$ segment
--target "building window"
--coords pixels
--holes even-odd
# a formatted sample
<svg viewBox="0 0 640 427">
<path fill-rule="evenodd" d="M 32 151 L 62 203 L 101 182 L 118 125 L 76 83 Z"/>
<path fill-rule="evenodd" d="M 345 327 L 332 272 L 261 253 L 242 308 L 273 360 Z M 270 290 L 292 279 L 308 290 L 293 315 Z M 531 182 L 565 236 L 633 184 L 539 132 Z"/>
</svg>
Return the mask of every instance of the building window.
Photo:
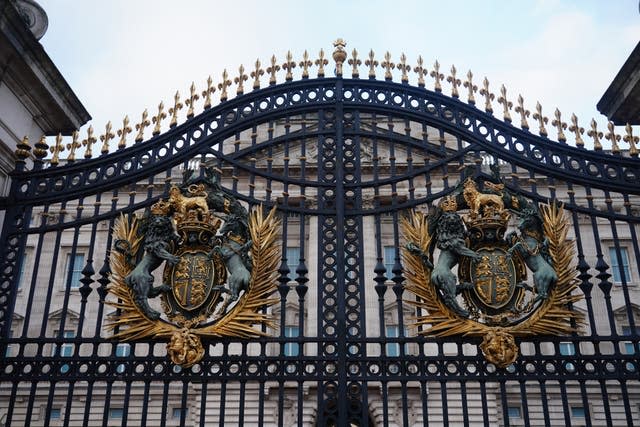
<svg viewBox="0 0 640 427">
<path fill-rule="evenodd" d="M 172 417 L 175 419 L 179 420 L 183 418 L 186 419 L 187 417 L 188 412 L 188 408 L 173 408 L 172 411 Z"/>
<path fill-rule="evenodd" d="M 522 411 L 520 406 L 511 406 L 511 405 L 507 407 L 508 417 L 511 420 L 517 420 L 521 419 L 522 415 Z"/>
<path fill-rule="evenodd" d="M 386 343 L 386 356 L 396 357 L 400 355 L 400 343 Z M 399 326 L 395 325 L 386 326 L 386 338 L 399 338 Z M 405 354 L 409 353 L 408 344 L 405 344 L 404 350 Z M 407 337 L 407 332 L 406 327 L 404 331 L 404 336 Z"/>
<path fill-rule="evenodd" d="M 586 412 L 584 407 L 580 406 L 571 406 L 571 417 L 575 419 L 584 419 L 586 415 Z"/>
<path fill-rule="evenodd" d="M 71 289 L 78 289 L 81 285 L 80 279 L 82 278 L 82 271 L 84 267 L 85 259 L 84 253 L 76 253 L 72 259 L 72 254 L 67 254 L 67 263 L 65 271 L 67 272 L 67 282 L 64 283 L 66 287 L 68 282 Z"/>
<path fill-rule="evenodd" d="M 291 280 L 295 280 L 296 276 L 295 272 L 298 266 L 300 258 L 300 247 L 286 247 L 286 253 L 287 265 L 290 271 L 289 270 L 288 278 Z"/>
<path fill-rule="evenodd" d="M 288 356 L 293 357 L 299 355 L 299 344 L 294 342 L 286 342 L 284 346 L 284 356 Z M 298 337 L 299 335 L 299 326 L 285 326 L 285 337 L 289 338 Z"/>
<path fill-rule="evenodd" d="M 10 357 L 12 354 L 12 348 L 11 344 L 8 344 L 6 347 L 5 357 Z M 11 339 L 13 338 L 14 331 L 10 329 L 8 338 Z"/>
<path fill-rule="evenodd" d="M 58 345 L 54 346 L 52 355 L 62 357 L 69 357 L 73 356 L 74 344 L 70 343 L 63 343 L 58 349 Z M 63 333 L 63 339 L 70 339 L 75 338 L 75 330 L 65 330 Z M 67 373 L 69 370 L 69 364 L 63 364 L 60 369 L 60 373 Z M 54 335 L 57 339 L 59 331 L 55 331 Z"/>
<path fill-rule="evenodd" d="M 630 355 L 640 353 L 640 344 L 635 344 L 632 342 L 626 342 L 622 345 L 624 345 L 624 353 Z M 633 335 L 631 327 L 626 326 L 622 328 L 622 336 L 631 336 Z M 627 370 L 630 372 L 635 372 L 636 368 L 634 364 L 629 361 L 626 365 Z M 640 327 L 635 328 L 636 332 L 635 335 L 640 335 Z"/>
<path fill-rule="evenodd" d="M 395 246 L 384 246 L 384 264 L 386 271 L 386 276 L 388 280 L 392 280 L 393 276 L 393 268 L 395 264 L 396 250 Z"/>
<path fill-rule="evenodd" d="M 569 342 L 561 342 L 559 345 L 560 355 L 567 356 L 571 356 L 575 355 L 575 348 L 573 343 Z M 564 365 L 566 370 L 570 372 L 576 371 L 575 370 L 575 366 L 574 364 L 570 362 L 566 362 Z"/>
<path fill-rule="evenodd" d="M 122 419 L 123 417 L 123 408 L 119 408 L 115 407 L 117 408 L 110 408 L 109 411 L 109 418 L 114 419 Z"/>
<path fill-rule="evenodd" d="M 130 344 L 126 343 L 121 343 L 116 346 L 116 357 L 120 357 L 122 358 L 127 357 L 130 355 L 131 347 L 130 349 Z M 118 373 L 123 373 L 125 370 L 125 364 L 119 364 L 116 369 Z"/>
<path fill-rule="evenodd" d="M 25 280 L 25 271 L 28 260 L 28 255 L 26 252 L 22 260 L 22 261 L 18 275 L 17 284 L 17 289 L 21 289 L 23 285 L 23 281 Z"/>
<path fill-rule="evenodd" d="M 49 420 L 60 420 L 61 418 L 61 409 L 59 408 L 51 408 L 49 416 Z"/>
<path fill-rule="evenodd" d="M 609 247 L 609 251 L 611 266 L 612 275 L 614 283 L 629 283 L 631 277 L 630 273 L 628 251 L 626 247 L 619 247 L 620 258 L 618 258 L 617 252 L 615 247 Z"/>
</svg>

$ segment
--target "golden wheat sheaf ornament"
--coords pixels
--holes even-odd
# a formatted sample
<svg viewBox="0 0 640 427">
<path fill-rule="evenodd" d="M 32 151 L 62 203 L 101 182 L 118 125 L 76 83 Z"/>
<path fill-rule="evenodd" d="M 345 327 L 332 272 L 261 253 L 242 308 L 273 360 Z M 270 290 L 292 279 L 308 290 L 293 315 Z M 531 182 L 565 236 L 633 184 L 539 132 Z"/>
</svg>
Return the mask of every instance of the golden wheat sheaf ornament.
<svg viewBox="0 0 640 427">
<path fill-rule="evenodd" d="M 167 352 L 173 363 L 186 368 L 200 361 L 205 353 L 200 338 L 234 337 L 248 339 L 265 335 L 260 326 L 273 327 L 271 319 L 262 309 L 278 301 L 272 296 L 277 286 L 277 269 L 281 253 L 277 240 L 279 224 L 274 207 L 265 217 L 260 205 L 247 215 L 235 200 L 202 184 L 190 184 L 173 187 L 168 200 L 161 200 L 152 207 L 150 218 L 141 219 L 134 217 L 129 221 L 123 216 L 116 221 L 113 232 L 114 246 L 110 256 L 111 275 L 108 290 L 110 297 L 105 303 L 117 309 L 107 327 L 114 331 L 113 338 L 124 341 L 132 341 L 152 338 L 167 340 Z M 154 287 L 154 276 L 150 273 L 164 261 L 163 283 Z M 158 304 L 148 303 L 158 296 L 164 317 L 156 309 Z"/>
<path fill-rule="evenodd" d="M 483 338 L 480 348 L 486 360 L 501 368 L 505 368 L 517 359 L 518 353 L 515 337 L 572 334 L 584 322 L 583 315 L 571 307 L 583 297 L 574 291 L 578 287 L 577 271 L 574 264 L 575 246 L 567 237 L 569 224 L 560 205 L 553 202 L 538 208 L 521 197 L 509 193 L 501 186 L 485 196 L 475 188 L 466 192 L 461 188 L 460 194 L 445 197 L 431 216 L 414 211 L 401 223 L 407 243 L 403 255 L 408 290 L 417 296 L 415 303 L 425 314 L 417 316 L 415 325 L 420 334 L 439 337 L 460 336 Z M 504 235 L 511 213 L 518 215 L 518 230 Z M 468 214 L 462 216 L 456 211 L 468 208 Z M 467 179 L 466 187 L 475 187 L 475 183 Z M 451 271 L 457 265 L 458 277 Z M 528 273 L 533 277 L 527 281 Z"/>
</svg>

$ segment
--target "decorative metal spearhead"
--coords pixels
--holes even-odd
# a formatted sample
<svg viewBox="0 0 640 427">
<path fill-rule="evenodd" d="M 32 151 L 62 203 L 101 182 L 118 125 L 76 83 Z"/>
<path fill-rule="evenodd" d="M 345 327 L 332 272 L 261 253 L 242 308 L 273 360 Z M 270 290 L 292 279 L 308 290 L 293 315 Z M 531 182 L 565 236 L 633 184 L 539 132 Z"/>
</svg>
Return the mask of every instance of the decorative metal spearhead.
<svg viewBox="0 0 640 427">
<path fill-rule="evenodd" d="M 302 78 L 306 80 L 309 76 L 309 67 L 313 65 L 313 62 L 309 59 L 309 55 L 306 49 L 303 54 L 303 59 L 299 64 L 299 65 L 302 69 Z"/>
<path fill-rule="evenodd" d="M 193 117 L 195 112 L 194 110 L 194 106 L 196 101 L 199 100 L 199 96 L 196 92 L 195 82 L 192 82 L 192 84 L 190 87 L 190 94 L 189 98 L 185 100 L 185 105 L 188 106 L 187 114 L 187 118 L 189 118 Z M 225 71 L 225 76 L 226 74 L 226 69 Z"/>
<path fill-rule="evenodd" d="M 115 134 L 112 131 L 112 124 L 110 120 L 106 125 L 105 128 L 105 134 L 101 135 L 100 138 L 101 142 L 103 143 L 101 149 L 101 154 L 105 155 L 109 153 L 109 141 L 114 138 L 115 138 Z"/>
<path fill-rule="evenodd" d="M 436 60 L 434 64 L 434 69 L 431 71 L 430 76 L 435 79 L 434 88 L 435 92 L 442 92 L 441 80 L 444 79 L 444 75 L 440 73 L 440 65 L 438 61 Z"/>
<path fill-rule="evenodd" d="M 92 126 L 88 126 L 90 127 L 87 130 L 87 137 L 84 141 L 83 139 L 82 145 L 86 147 L 84 158 L 88 159 L 92 158 L 92 148 L 93 144 L 97 141 L 97 137 L 96 139 L 93 134 L 94 131 Z"/>
<path fill-rule="evenodd" d="M 123 120 L 123 126 L 119 131 L 118 129 L 117 134 L 120 138 L 118 144 L 118 149 L 122 149 L 126 147 L 126 135 L 132 132 L 132 128 L 129 125 L 129 119 L 127 114 Z"/>
<path fill-rule="evenodd" d="M 526 109 L 525 110 L 523 98 L 520 94 L 517 100 L 518 104 L 515 109 L 516 113 L 519 113 L 521 118 L 521 125 L 520 125 L 522 129 L 529 130 L 529 125 L 526 117 L 530 116 L 530 111 Z"/>
<path fill-rule="evenodd" d="M 368 53 L 368 58 L 365 62 L 365 65 L 369 67 L 368 76 L 369 79 L 375 79 L 376 75 L 375 68 L 379 65 L 378 61 L 374 59 L 375 54 L 373 50 L 370 50 L 369 55 Z"/>
<path fill-rule="evenodd" d="M 37 160 L 41 163 L 44 158 L 47 154 L 49 149 L 49 147 L 46 141 L 46 136 L 42 135 L 40 139 L 34 146 L 34 148 L 33 153 Z"/>
<path fill-rule="evenodd" d="M 503 105 L 503 120 L 511 124 L 512 120 L 509 110 L 513 107 L 513 103 L 507 100 L 506 89 L 505 84 L 501 85 L 500 93 L 501 93 L 497 100 L 501 104 Z"/>
<path fill-rule="evenodd" d="M 152 133 L 153 136 L 157 135 L 161 133 L 161 121 L 167 117 L 167 115 L 164 111 L 164 105 L 162 101 L 161 101 L 158 106 L 158 111 L 157 115 L 152 118 L 152 121 L 155 125 L 153 130 Z"/>
<path fill-rule="evenodd" d="M 489 113 L 493 113 L 493 109 L 491 103 L 491 101 L 495 98 L 494 94 L 490 92 L 489 87 L 489 82 L 486 76 L 483 80 L 483 86 L 481 90 L 480 88 L 479 94 L 485 97 L 485 111 Z"/>
<path fill-rule="evenodd" d="M 255 66 L 255 70 L 251 72 L 250 76 L 254 79 L 253 82 L 253 89 L 259 89 L 260 87 L 260 77 L 264 74 L 264 70 L 261 67 L 261 63 L 259 59 L 256 59 Z"/>
<path fill-rule="evenodd" d="M 408 72 L 411 71 L 411 66 L 407 65 L 406 62 L 406 56 L 403 52 L 400 58 L 400 62 L 401 63 L 397 64 L 396 68 L 401 71 L 401 82 L 404 83 L 408 83 Z"/>
<path fill-rule="evenodd" d="M 429 74 L 427 70 L 424 66 L 423 59 L 421 55 L 419 55 L 417 61 L 417 65 L 418 66 L 414 67 L 414 72 L 417 73 L 418 77 L 418 86 L 424 88 L 425 86 L 425 81 L 424 77 Z"/>
<path fill-rule="evenodd" d="M 52 154 L 51 162 L 50 160 L 51 165 L 55 166 L 59 164 L 59 156 L 65 149 L 65 147 L 63 143 L 63 138 L 60 132 L 56 137 L 55 141 L 55 145 L 51 147 L 49 149 Z"/>
<path fill-rule="evenodd" d="M 269 81 L 269 85 L 275 85 L 276 83 L 276 72 L 280 70 L 280 66 L 275 62 L 277 61 L 275 55 L 272 55 L 271 60 L 271 66 L 266 69 L 267 73 L 271 74 L 270 75 Z"/>
<path fill-rule="evenodd" d="M 477 85 L 473 84 L 472 77 L 473 79 L 473 74 L 470 69 L 467 74 L 467 80 L 463 83 L 464 87 L 468 89 L 468 97 L 467 102 L 471 105 L 475 105 L 475 99 L 474 94 L 478 89 Z"/>
<path fill-rule="evenodd" d="M 558 137 L 558 141 L 565 143 L 566 141 L 566 137 L 563 131 L 565 129 L 567 129 L 567 124 L 566 122 L 562 122 L 561 117 L 561 113 L 557 107 L 554 113 L 555 118 L 552 122 L 551 125 L 557 128 Z"/>
<path fill-rule="evenodd" d="M 639 138 L 637 136 L 633 137 L 633 129 L 628 122 L 625 127 L 626 134 L 623 139 L 623 140 L 629 144 L 629 155 L 632 157 L 638 157 L 639 152 L 636 145 L 639 141 Z"/>
<path fill-rule="evenodd" d="M 325 57 L 324 49 L 320 49 L 318 58 L 315 62 L 315 66 L 316 65 L 319 67 L 317 76 L 320 77 L 324 77 L 325 75 L 324 66 L 328 65 L 328 61 Z"/>
<path fill-rule="evenodd" d="M 358 57 L 358 53 L 356 49 L 354 48 L 352 52 L 352 58 L 348 60 L 349 65 L 353 66 L 352 67 L 352 77 L 355 78 L 359 78 L 359 71 L 358 66 L 361 65 L 361 61 Z"/>
<path fill-rule="evenodd" d="M 286 71 L 285 80 L 290 82 L 293 78 L 292 70 L 296 67 L 296 63 L 293 59 L 291 52 L 292 51 L 288 51 L 286 56 L 286 60 L 284 64 L 283 62 L 282 69 Z"/>
<path fill-rule="evenodd" d="M 542 115 L 542 107 L 541 105 L 538 101 L 536 104 L 536 112 L 532 115 L 533 119 L 538 121 L 539 123 L 539 134 L 544 137 L 547 137 L 548 133 L 545 127 L 545 123 L 548 123 L 548 118 Z"/>
<path fill-rule="evenodd" d="M 581 148 L 584 147 L 584 142 L 581 136 L 584 132 L 584 128 L 580 127 L 578 124 L 578 119 L 576 115 L 572 113 L 571 120 L 571 124 L 568 129 L 571 132 L 575 134 L 575 140 L 576 146 Z"/>
<path fill-rule="evenodd" d="M 245 74 L 244 66 L 240 64 L 238 72 L 239 70 L 239 72 L 238 76 L 234 78 L 234 82 L 238 85 L 236 93 L 241 96 L 244 92 L 244 88 L 243 83 L 248 80 L 248 75 Z"/>
<path fill-rule="evenodd" d="M 588 131 L 587 134 L 589 136 L 593 139 L 594 143 L 594 150 L 597 151 L 601 151 L 603 147 L 599 139 L 603 136 L 602 132 L 598 132 L 597 128 L 597 124 L 595 120 L 596 119 L 592 119 L 590 123 L 592 129 Z"/>
<path fill-rule="evenodd" d="M 208 76 L 207 81 L 207 87 L 201 94 L 204 100 L 204 104 L 203 108 L 205 109 L 209 109 L 211 107 L 212 103 L 211 95 L 215 92 L 216 88 L 213 84 L 213 80 L 211 76 Z"/>
<path fill-rule="evenodd" d="M 620 142 L 621 137 L 615 133 L 615 128 L 614 123 L 610 121 L 607 123 L 608 131 L 605 136 L 605 138 L 611 142 L 611 152 L 614 154 L 619 154 L 620 152 L 620 148 L 618 144 L 619 140 Z"/>
<path fill-rule="evenodd" d="M 451 96 L 455 98 L 459 98 L 458 86 L 462 85 L 461 84 L 461 80 L 457 78 L 456 73 L 457 75 L 457 70 L 455 66 L 456 65 L 452 65 L 451 70 L 451 74 L 447 78 L 447 82 L 451 83 L 452 87 L 452 89 Z"/>
<path fill-rule="evenodd" d="M 143 141 L 144 139 L 144 129 L 149 126 L 151 124 L 149 120 L 148 119 L 148 112 L 146 108 L 142 113 L 142 117 L 140 123 L 136 124 L 135 127 L 138 133 L 137 134 L 135 138 L 135 142 L 138 143 Z"/>
</svg>

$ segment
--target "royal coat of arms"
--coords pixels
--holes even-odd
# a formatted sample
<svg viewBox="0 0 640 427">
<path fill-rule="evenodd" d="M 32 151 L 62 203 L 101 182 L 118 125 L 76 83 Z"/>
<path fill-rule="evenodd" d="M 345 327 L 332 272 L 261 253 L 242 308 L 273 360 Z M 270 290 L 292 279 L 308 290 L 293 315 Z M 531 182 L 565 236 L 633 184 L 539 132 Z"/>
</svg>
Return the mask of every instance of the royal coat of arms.
<svg viewBox="0 0 640 427">
<path fill-rule="evenodd" d="M 142 217 L 120 218 L 114 227 L 114 243 L 110 261 L 112 271 L 108 291 L 116 298 L 106 301 L 117 309 L 109 326 L 115 331 L 114 338 L 125 340 L 136 340 L 154 337 L 168 340 L 167 352 L 173 362 L 184 367 L 189 367 L 201 360 L 205 352 L 199 337 L 220 337 L 229 336 L 246 338 L 264 335 L 255 325 L 270 325 L 270 319 L 261 309 L 276 302 L 270 295 L 276 290 L 277 267 L 280 256 L 276 239 L 279 222 L 273 210 L 264 218 L 260 206 L 249 213 L 233 196 L 221 187 L 215 170 L 207 168 L 203 177 L 196 176 L 192 170 L 186 171 L 181 186 L 171 186 L 168 196 L 152 205 L 148 214 Z M 164 269 L 161 278 L 153 274 L 164 262 Z"/>
<path fill-rule="evenodd" d="M 415 303 L 428 313 L 417 318 L 417 325 L 423 325 L 422 334 L 436 336 L 464 335 L 482 337 L 481 350 L 487 360 L 502 368 L 514 362 L 519 354 L 514 337 L 537 335 L 560 335 L 572 333 L 582 321 L 581 314 L 571 306 L 582 297 L 574 291 L 578 283 L 576 270 L 573 264 L 575 251 L 573 242 L 567 239 L 568 225 L 561 206 L 554 202 L 540 206 L 507 189 L 498 176 L 485 180 L 468 178 L 459 184 L 453 193 L 443 198 L 428 216 L 416 211 L 402 223 L 407 243 L 404 255 L 408 289 L 418 297 Z M 511 223 L 515 230 L 506 233 Z M 478 184 L 484 184 L 481 192 Z"/>
</svg>

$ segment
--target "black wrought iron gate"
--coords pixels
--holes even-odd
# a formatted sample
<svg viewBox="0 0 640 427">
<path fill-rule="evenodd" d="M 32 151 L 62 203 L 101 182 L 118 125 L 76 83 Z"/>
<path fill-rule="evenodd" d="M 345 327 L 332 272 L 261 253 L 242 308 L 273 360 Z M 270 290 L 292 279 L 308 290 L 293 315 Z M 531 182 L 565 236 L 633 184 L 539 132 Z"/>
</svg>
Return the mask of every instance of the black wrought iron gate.
<svg viewBox="0 0 640 427">
<path fill-rule="evenodd" d="M 7 425 L 333 425 L 640 425 L 639 339 L 640 281 L 640 247 L 637 239 L 640 203 L 640 168 L 634 138 L 627 130 L 628 149 L 620 149 L 614 129 L 609 130 L 614 149 L 604 152 L 595 124 L 590 134 L 595 150 L 584 149 L 583 132 L 575 119 L 568 129 L 558 112 L 554 121 L 559 143 L 547 138 L 547 122 L 540 109 L 531 117 L 521 101 L 515 111 L 522 128 L 513 126 L 505 90 L 499 100 L 504 120 L 494 117 L 488 81 L 479 94 L 470 77 L 465 84 L 467 104 L 459 99 L 462 85 L 452 72 L 452 97 L 442 94 L 443 74 L 433 69 L 434 91 L 425 88 L 426 69 L 419 60 L 416 86 L 408 84 L 406 59 L 395 66 L 385 56 L 385 80 L 377 80 L 373 53 L 367 62 L 370 78 L 359 78 L 357 53 L 350 62 L 351 78 L 346 77 L 346 55 L 339 45 L 334 56 L 337 76 L 324 76 L 325 58 L 320 54 L 317 78 L 309 78 L 310 61 L 305 55 L 298 80 L 290 73 L 296 62 L 287 57 L 285 82 L 276 85 L 277 63 L 270 64 L 270 86 L 259 88 L 262 71 L 257 64 L 253 91 L 244 95 L 244 70 L 236 80 L 238 96 L 228 100 L 226 74 L 220 86 L 222 103 L 211 108 L 211 84 L 202 95 L 205 109 L 160 133 L 161 108 L 151 138 L 143 142 L 146 116 L 136 131 L 126 121 L 117 137 L 109 127 L 102 136 L 102 156 L 90 154 L 96 138 L 87 134 L 84 160 L 58 161 L 61 142 L 53 146 L 54 158 L 46 160 L 47 144 L 21 145 L 6 206 L 0 266 L 1 389 L 0 420 Z M 572 336 L 518 338 L 519 358 L 504 370 L 486 361 L 478 348 L 479 337 L 423 337 L 424 326 L 415 326 L 415 317 L 423 314 L 406 288 L 400 221 L 412 209 L 425 212 L 467 177 L 488 177 L 497 166 L 507 188 L 536 202 L 561 201 L 571 222 L 571 238 L 575 240 L 582 300 L 574 308 L 585 314 L 586 324 Z M 261 309 L 274 317 L 274 329 L 264 328 L 265 337 L 206 339 L 204 360 L 189 368 L 176 367 L 166 356 L 166 340 L 123 343 L 112 339 L 104 324 L 114 309 L 103 304 L 108 295 L 113 226 L 118 217 L 142 212 L 167 194 L 172 184 L 180 184 L 184 170 L 208 166 L 219 171 L 223 188 L 249 208 L 276 206 L 282 222 L 277 304 Z M 193 108 L 197 100 L 193 89 L 185 107 Z M 109 153 L 109 143 L 121 139 L 118 150 Z M 135 135 L 138 142 L 125 148 L 127 136 Z M 541 136 L 532 134 L 527 120 L 532 120 Z M 475 106 L 475 97 L 483 97 L 484 111 Z M 180 108 L 177 98 L 169 115 L 176 116 Z M 570 129 L 577 146 L 565 143 Z"/>
</svg>

